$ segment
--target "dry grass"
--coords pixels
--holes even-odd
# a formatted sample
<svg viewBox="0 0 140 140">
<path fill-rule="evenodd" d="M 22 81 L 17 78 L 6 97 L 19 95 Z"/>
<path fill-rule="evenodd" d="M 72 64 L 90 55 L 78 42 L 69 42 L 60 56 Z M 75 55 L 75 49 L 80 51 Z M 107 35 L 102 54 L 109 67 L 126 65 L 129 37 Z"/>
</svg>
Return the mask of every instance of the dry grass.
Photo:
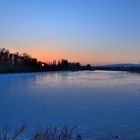
<svg viewBox="0 0 140 140">
<path fill-rule="evenodd" d="M 77 136 L 74 132 L 75 129 L 73 128 L 69 128 L 68 126 L 64 126 L 64 127 L 60 129 L 56 128 L 56 127 L 51 129 L 51 128 L 42 129 L 34 131 L 34 132 L 29 134 L 29 130 L 28 132 L 25 125 L 21 125 L 19 128 L 15 129 L 14 128 L 9 126 L 9 125 L 6 126 L 2 127 L 0 130 L 0 140 L 82 140 L 82 137 L 79 135 L 77 133 Z"/>
<path fill-rule="evenodd" d="M 25 130 L 26 126 L 25 128 L 25 125 L 21 125 L 20 127 L 16 129 L 12 128 L 8 125 L 3 127 L 0 129 L 0 140 L 17 140 L 21 139 L 24 134 Z"/>
</svg>

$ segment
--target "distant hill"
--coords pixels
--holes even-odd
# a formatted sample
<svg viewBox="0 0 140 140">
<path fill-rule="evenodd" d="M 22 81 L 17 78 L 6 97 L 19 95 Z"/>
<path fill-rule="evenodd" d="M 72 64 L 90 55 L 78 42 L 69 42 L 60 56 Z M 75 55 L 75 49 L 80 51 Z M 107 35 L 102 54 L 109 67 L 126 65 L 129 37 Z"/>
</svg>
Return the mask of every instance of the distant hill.
<svg viewBox="0 0 140 140">
<path fill-rule="evenodd" d="M 140 73 L 140 64 L 112 64 L 108 65 L 102 65 L 93 67 L 96 69 L 94 70 L 103 70 L 118 71 L 123 71 L 136 72 Z"/>
<path fill-rule="evenodd" d="M 114 68 L 117 67 L 121 67 L 128 68 L 133 67 L 137 68 L 140 67 L 140 64 L 133 64 L 130 63 L 126 64 L 115 64 L 103 65 L 99 67 L 110 67 Z"/>
</svg>

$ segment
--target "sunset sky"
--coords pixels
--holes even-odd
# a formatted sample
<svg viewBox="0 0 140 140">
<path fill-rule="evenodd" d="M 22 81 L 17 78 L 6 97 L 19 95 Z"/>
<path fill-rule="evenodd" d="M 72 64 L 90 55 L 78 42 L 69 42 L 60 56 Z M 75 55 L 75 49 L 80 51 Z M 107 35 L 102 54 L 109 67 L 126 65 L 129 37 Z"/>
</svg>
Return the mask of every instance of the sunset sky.
<svg viewBox="0 0 140 140">
<path fill-rule="evenodd" d="M 98 65 L 99 64 L 122 63 L 140 63 L 140 0 L 0 0 L 0 48 L 4 47 L 8 49 L 13 52 L 17 51 L 22 52 L 26 52 L 39 59 L 46 62 L 49 62 L 55 59 L 57 60 L 63 58 L 69 59 L 71 61 L 79 61 L 83 64 L 89 63 Z"/>
</svg>

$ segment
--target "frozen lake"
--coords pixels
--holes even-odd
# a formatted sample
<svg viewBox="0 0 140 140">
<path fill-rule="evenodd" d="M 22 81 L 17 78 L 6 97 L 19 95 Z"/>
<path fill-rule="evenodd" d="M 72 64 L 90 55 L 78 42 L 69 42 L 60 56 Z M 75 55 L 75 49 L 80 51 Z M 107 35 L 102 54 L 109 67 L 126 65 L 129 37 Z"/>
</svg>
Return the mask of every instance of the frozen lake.
<svg viewBox="0 0 140 140">
<path fill-rule="evenodd" d="M 95 72 L 52 72 L 44 73 L 22 74 L 4 74 L 0 75 L 0 123 L 3 123 L 19 121 L 24 121 L 32 125 L 56 125 L 69 124 L 78 125 L 83 128 L 87 130 L 105 130 L 121 128 L 137 130 L 140 128 L 140 74 L 133 74 L 125 72 L 113 72 L 97 71 Z"/>
</svg>

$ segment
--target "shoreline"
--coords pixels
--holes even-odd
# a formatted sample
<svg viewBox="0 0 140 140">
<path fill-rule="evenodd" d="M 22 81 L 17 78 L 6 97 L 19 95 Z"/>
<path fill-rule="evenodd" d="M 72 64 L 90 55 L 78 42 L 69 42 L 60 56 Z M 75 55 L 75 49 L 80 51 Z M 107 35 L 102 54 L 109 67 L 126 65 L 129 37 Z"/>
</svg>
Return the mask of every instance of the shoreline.
<svg viewBox="0 0 140 140">
<path fill-rule="evenodd" d="M 21 72 L 0 72 L 0 75 L 5 74 L 26 74 L 39 73 L 53 72 L 75 72 L 88 71 L 96 71 L 94 70 L 49 70 L 47 71 L 35 71 Z"/>
</svg>

